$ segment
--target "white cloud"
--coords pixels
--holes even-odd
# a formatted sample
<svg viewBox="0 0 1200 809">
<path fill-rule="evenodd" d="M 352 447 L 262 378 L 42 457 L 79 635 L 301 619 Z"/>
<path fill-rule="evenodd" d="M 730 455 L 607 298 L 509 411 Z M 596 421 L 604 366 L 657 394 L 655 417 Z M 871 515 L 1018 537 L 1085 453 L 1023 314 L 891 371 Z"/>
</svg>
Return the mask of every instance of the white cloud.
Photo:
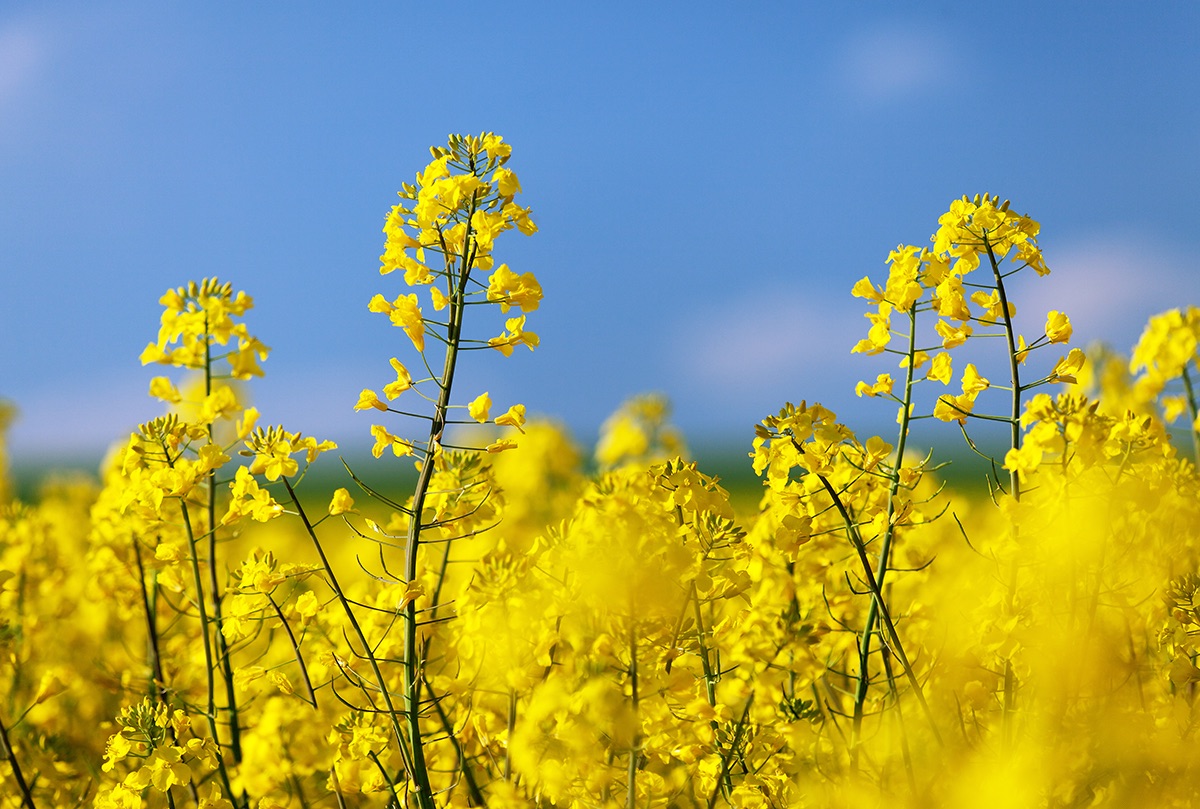
<svg viewBox="0 0 1200 809">
<path fill-rule="evenodd" d="M 152 367 L 99 378 L 77 379 L 71 384 L 50 381 L 19 394 L 8 392 L 18 409 L 18 417 L 10 431 L 10 446 L 13 463 L 52 462 L 97 456 L 140 424 L 164 413 L 166 406 L 148 396 L 147 389 L 151 376 L 163 374 L 179 383 L 182 375 L 175 369 Z M 253 380 L 244 389 L 250 404 L 260 409 L 263 424 L 283 424 L 287 429 L 342 443 L 367 443 L 371 416 L 352 410 L 365 381 L 379 378 L 378 369 L 342 367 L 313 367 L 300 373 L 270 373 L 266 378 Z"/>
<path fill-rule="evenodd" d="M 947 86 L 959 72 L 951 57 L 950 37 L 935 27 L 908 23 L 890 23 L 855 32 L 844 45 L 838 67 L 841 80 L 851 95 L 861 101 L 876 103 L 904 100 L 928 90 Z"/>
<path fill-rule="evenodd" d="M 49 49 L 47 39 L 37 26 L 27 21 L 11 21 L 0 25 L 0 110 L 5 110 L 34 85 L 41 69 L 45 63 Z"/>
<path fill-rule="evenodd" d="M 11 429 L 9 440 L 13 463 L 56 461 L 98 455 L 114 442 L 124 437 L 141 422 L 161 414 L 162 408 L 146 395 L 147 379 L 130 373 L 100 379 L 47 382 L 50 386 L 12 395 L 19 415 Z"/>
<path fill-rule="evenodd" d="M 1052 309 L 1066 312 L 1071 318 L 1075 334 L 1073 342 L 1081 346 L 1100 339 L 1121 351 L 1129 351 L 1150 316 L 1171 308 L 1200 304 L 1200 275 L 1193 268 L 1194 264 L 1181 252 L 1144 234 L 1117 234 L 1086 240 L 1054 249 L 1044 246 L 1051 274 L 1045 278 L 1027 277 L 1015 298 L 1019 317 L 1028 311 L 1030 318 L 1039 318 Z"/>
<path fill-rule="evenodd" d="M 797 379 L 844 373 L 851 362 L 850 348 L 866 333 L 867 321 L 856 319 L 841 303 L 831 306 L 825 296 L 799 289 L 790 291 L 775 290 L 770 297 L 759 295 L 729 302 L 717 311 L 709 307 L 695 312 L 679 330 L 674 367 L 680 370 L 684 383 L 696 389 L 723 392 L 718 398 L 736 401 L 749 394 L 770 392 Z"/>
</svg>

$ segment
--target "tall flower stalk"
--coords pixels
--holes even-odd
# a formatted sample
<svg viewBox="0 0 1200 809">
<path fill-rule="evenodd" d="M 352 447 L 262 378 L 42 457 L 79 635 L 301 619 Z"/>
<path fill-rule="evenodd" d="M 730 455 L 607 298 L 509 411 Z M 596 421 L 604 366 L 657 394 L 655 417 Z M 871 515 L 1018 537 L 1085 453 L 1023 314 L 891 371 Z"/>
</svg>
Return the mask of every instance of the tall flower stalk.
<svg viewBox="0 0 1200 809">
<path fill-rule="evenodd" d="M 382 388 L 388 402 L 412 389 L 426 401 L 428 410 L 422 413 L 394 410 L 372 390 L 363 390 L 356 408 L 391 412 L 428 423 L 424 439 L 405 439 L 381 424 L 371 427 L 376 458 L 389 450 L 397 457 L 412 456 L 418 460 L 418 477 L 410 501 L 400 509 L 407 516 L 402 581 L 406 590 L 400 609 L 403 627 L 402 679 L 403 721 L 412 788 L 421 807 L 433 806 L 433 791 L 426 762 L 425 710 L 421 696 L 429 646 L 420 639 L 421 613 L 436 614 L 445 573 L 444 559 L 429 597 L 423 586 L 423 551 L 429 531 L 441 542 L 449 542 L 445 528 L 467 533 L 478 508 L 462 513 L 447 512 L 446 498 L 466 499 L 466 487 L 455 490 L 434 484 L 434 479 L 456 468 L 477 467 L 477 455 L 499 452 L 516 445 L 512 439 L 502 438 L 485 447 L 449 447 L 447 432 L 449 425 L 488 422 L 523 430 L 525 407 L 519 404 L 490 419 L 491 398 L 486 392 L 463 404 L 455 404 L 455 375 L 463 351 L 494 350 L 510 357 L 515 346 L 537 347 L 538 335 L 525 329 L 525 313 L 536 310 L 543 294 L 533 273 L 516 274 L 505 264 L 495 265 L 491 252 L 497 236 L 513 228 L 528 235 L 537 231 L 528 211 L 513 201 L 521 189 L 516 173 L 506 167 L 512 148 L 497 135 L 487 133 L 477 136 L 451 136 L 447 148 L 431 148 L 432 162 L 399 192 L 404 202 L 392 208 L 385 225 L 386 242 L 380 274 L 403 271 L 405 284 L 418 292 L 402 293 L 391 301 L 380 293 L 370 300 L 369 311 L 384 314 L 407 335 L 429 375 L 416 380 L 402 361 L 392 358 L 396 379 Z M 486 339 L 467 338 L 465 330 L 468 307 L 496 303 L 504 314 L 517 307 L 523 314 L 508 318 L 500 335 Z M 433 370 L 437 364 L 432 343 L 443 346 L 439 373 Z M 423 304 L 444 315 L 444 319 L 427 316 Z M 418 293 L 428 287 L 427 305 Z M 455 418 L 455 410 L 465 411 L 466 418 Z M 481 486 L 484 500 L 491 493 Z M 432 385 L 432 395 L 421 389 Z"/>
<path fill-rule="evenodd" d="M 1084 359 L 1078 349 L 1059 361 L 1051 374 L 1031 384 L 1022 384 L 1020 368 L 1032 350 L 1047 344 L 1067 342 L 1071 334 L 1070 320 L 1060 312 L 1049 312 L 1044 335 L 1029 345 L 1014 327 L 1015 306 L 1011 302 L 1005 279 L 1031 266 L 1040 276 L 1049 273 L 1037 244 L 1038 222 L 1011 212 L 1007 201 L 985 195 L 954 200 L 932 237 L 933 249 L 902 245 L 889 255 L 889 278 L 881 287 L 864 278 L 855 285 L 852 293 L 878 305 L 878 311 L 867 315 L 872 325 L 868 335 L 854 347 L 854 353 L 898 355 L 906 376 L 902 396 L 893 395 L 891 374 L 880 374 L 875 383 L 859 382 L 857 395 L 888 397 L 900 404 L 896 462 L 879 464 L 889 486 L 878 553 L 878 581 L 882 594 L 872 600 L 859 641 L 858 673 L 854 691 L 852 765 L 857 766 L 857 745 L 873 675 L 870 666 L 873 643 L 898 526 L 897 509 L 911 502 L 910 496 L 898 497 L 904 489 L 911 493 L 925 465 L 905 469 L 904 456 L 911 427 L 916 419 L 929 418 L 958 423 L 971 447 L 990 461 L 994 471 L 1002 464 L 978 448 L 965 427 L 970 420 L 1001 422 L 1009 427 L 1010 441 L 1003 465 L 1009 472 L 1007 487 L 996 481 L 997 488 L 1006 489 L 1015 503 L 1020 499 L 1022 469 L 1036 467 L 1040 459 L 1022 451 L 1021 416 L 1024 392 L 1040 385 L 1071 380 Z M 961 372 L 961 394 L 940 394 L 931 413 L 914 415 L 914 384 L 929 381 L 949 385 L 954 377 L 952 351 L 989 332 L 975 332 L 977 326 L 985 330 L 999 325 L 1007 350 L 1009 404 L 1006 416 L 976 411 L 978 397 L 993 386 L 971 362 Z M 917 313 L 930 312 L 939 317 L 933 330 L 941 345 L 918 346 Z M 1011 717 L 1016 686 L 1010 664 L 1005 663 L 1004 704 L 1006 717 Z M 892 348 L 894 314 L 905 314 L 908 327 L 900 332 L 907 345 L 902 349 Z M 985 258 L 991 273 L 991 282 L 970 280 Z M 1009 584 L 1015 586 L 1015 558 Z M 914 372 L 926 368 L 919 379 Z"/>
<path fill-rule="evenodd" d="M 231 431 L 229 421 L 243 409 L 234 390 L 225 380 L 262 375 L 258 364 L 270 351 L 238 319 L 254 305 L 251 298 L 214 277 L 170 290 L 159 301 L 164 307 L 157 340 L 147 345 L 141 361 L 183 368 L 199 375 L 199 383 L 179 389 L 166 377 L 156 377 L 150 384 L 150 394 L 172 406 L 175 412 L 141 425 L 119 456 L 118 501 L 109 515 L 129 536 L 146 626 L 151 689 L 161 711 L 170 712 L 178 701 L 205 720 L 213 749 L 221 752 L 211 759 L 224 793 L 234 798 L 234 773 L 242 761 L 242 717 L 234 682 L 234 667 L 222 609 L 221 572 L 225 569 L 217 554 L 218 533 L 228 522 L 217 520 L 217 471 L 231 460 L 226 452 L 237 438 L 217 434 Z M 190 580 L 189 610 L 198 620 L 203 656 L 203 698 L 194 697 L 185 683 L 170 682 L 162 660 L 161 638 L 157 627 L 161 594 L 156 571 L 146 570 L 142 551 L 152 550 L 156 567 L 166 564 L 172 581 Z M 176 783 L 188 783 L 194 793 L 197 783 L 177 774 Z M 170 799 L 171 779 L 157 783 Z M 163 737 L 178 743 L 177 729 Z M 254 414 L 249 410 L 243 424 L 253 424 Z M 244 794 L 237 803 L 245 806 Z"/>
</svg>

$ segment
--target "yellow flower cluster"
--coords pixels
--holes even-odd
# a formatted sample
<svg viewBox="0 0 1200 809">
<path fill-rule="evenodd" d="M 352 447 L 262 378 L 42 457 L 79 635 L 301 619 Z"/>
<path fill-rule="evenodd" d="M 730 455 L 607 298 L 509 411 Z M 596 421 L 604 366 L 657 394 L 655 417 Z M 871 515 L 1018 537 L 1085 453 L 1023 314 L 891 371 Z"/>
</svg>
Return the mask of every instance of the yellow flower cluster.
<svg viewBox="0 0 1200 809">
<path fill-rule="evenodd" d="M 244 324 L 234 321 L 253 306 L 253 300 L 242 291 L 234 296 L 231 284 L 211 278 L 169 291 L 159 300 L 164 309 L 157 341 L 148 344 L 140 357 L 144 365 L 151 362 L 195 369 L 204 369 L 217 359 L 227 359 L 230 367 L 229 375 L 237 379 L 246 379 L 264 374 L 257 362 L 266 359 L 270 349 L 248 333 Z M 213 346 L 227 346 L 232 338 L 236 338 L 237 348 L 218 356 L 213 355 Z"/>
<path fill-rule="evenodd" d="M 419 292 L 401 293 L 391 300 L 378 293 L 369 302 L 368 311 L 387 315 L 393 325 L 402 329 L 418 352 L 425 354 L 429 337 L 445 348 L 442 376 L 416 379 L 397 357 L 390 361 L 397 378 L 381 389 L 388 403 L 412 389 L 434 405 L 428 441 L 410 440 L 395 434 L 386 425 L 372 425 L 375 458 L 390 450 L 395 457 L 437 455 L 452 408 L 466 407 L 472 420 L 486 423 L 492 402 L 485 391 L 466 405 L 452 404 L 451 393 L 457 359 L 461 351 L 491 348 L 510 357 L 515 346 L 538 347 L 539 335 L 526 329 L 526 313 L 536 311 L 544 294 L 533 272 L 518 274 L 506 264 L 494 265 L 493 250 L 499 234 L 515 229 L 529 236 L 538 231 L 527 209 L 516 204 L 515 197 L 522 189 L 516 174 L 507 166 L 512 149 L 498 134 L 486 133 L 476 136 L 451 136 L 447 147 L 430 149 L 434 160 L 398 193 L 404 202 L 393 207 L 384 225 L 385 250 L 381 258 L 381 275 L 402 270 L 408 288 L 428 287 L 429 304 L 435 312 L 445 312 L 442 320 L 425 316 Z M 505 315 L 515 306 L 523 314 L 506 319 L 502 333 L 484 340 L 465 337 L 464 316 L 469 305 L 495 303 Z M 392 411 L 373 389 L 363 389 L 354 409 Z M 522 429 L 525 405 L 516 404 L 492 423 Z M 501 439 L 485 447 L 490 454 L 515 447 L 514 439 Z M 437 390 L 433 397 L 420 389 L 431 383 Z M 426 368 L 437 367 L 426 357 L 422 358 Z"/>
</svg>

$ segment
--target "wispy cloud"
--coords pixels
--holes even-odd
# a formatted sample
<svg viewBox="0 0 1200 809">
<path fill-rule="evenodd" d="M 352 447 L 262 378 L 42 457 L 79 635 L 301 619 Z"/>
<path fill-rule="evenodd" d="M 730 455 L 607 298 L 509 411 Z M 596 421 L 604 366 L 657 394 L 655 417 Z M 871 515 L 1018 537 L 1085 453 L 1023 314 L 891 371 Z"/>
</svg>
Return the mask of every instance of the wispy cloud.
<svg viewBox="0 0 1200 809">
<path fill-rule="evenodd" d="M 133 374 L 114 374 L 104 378 L 93 378 L 86 381 L 76 380 L 72 387 L 74 394 L 64 393 L 62 384 L 50 389 L 52 383 L 13 402 L 18 407 L 18 417 L 11 429 L 10 447 L 13 463 L 42 463 L 99 456 L 114 442 L 126 437 L 140 422 L 162 414 L 162 407 L 146 396 L 146 381 Z"/>
<path fill-rule="evenodd" d="M 1131 233 L 1105 236 L 1045 250 L 1052 275 L 1042 279 L 1028 279 L 1018 306 L 1037 318 L 1052 308 L 1068 313 L 1074 326 L 1077 345 L 1101 339 L 1121 351 L 1129 351 L 1150 315 L 1200 299 L 1200 275 L 1195 272 L 1193 263 L 1182 251 L 1144 234 Z"/>
<path fill-rule="evenodd" d="M 859 101 L 873 104 L 907 100 L 924 92 L 950 86 L 961 72 L 954 61 L 950 35 L 935 26 L 912 23 L 893 22 L 862 29 L 852 34 L 844 44 L 837 67 L 840 80 L 849 95 Z"/>
<path fill-rule="evenodd" d="M 797 379 L 840 374 L 847 367 L 850 349 L 866 329 L 866 321 L 858 321 L 842 305 L 831 306 L 824 296 L 799 289 L 790 292 L 779 290 L 772 297 L 750 296 L 724 304 L 718 311 L 709 307 L 697 312 L 678 330 L 677 365 L 684 383 L 694 388 L 716 392 L 714 399 L 739 400 L 749 394 L 771 392 Z"/>
<path fill-rule="evenodd" d="M 13 20 L 0 23 L 0 112 L 5 111 L 33 87 L 43 66 L 47 61 L 49 50 L 48 39 L 39 26 L 29 20 Z"/>
<path fill-rule="evenodd" d="M 165 374 L 180 383 L 181 376 L 171 369 L 151 368 L 77 381 L 78 395 L 64 395 L 61 384 L 50 382 L 15 403 L 19 415 L 11 430 L 10 447 L 16 463 L 98 456 L 115 441 L 123 440 L 138 424 L 163 414 L 166 406 L 146 395 L 150 375 Z M 377 369 L 316 365 L 272 374 L 247 384 L 242 390 L 248 403 L 261 411 L 263 424 L 284 424 L 289 430 L 349 444 L 366 442 L 371 418 L 352 409 L 365 380 L 378 375 Z"/>
</svg>

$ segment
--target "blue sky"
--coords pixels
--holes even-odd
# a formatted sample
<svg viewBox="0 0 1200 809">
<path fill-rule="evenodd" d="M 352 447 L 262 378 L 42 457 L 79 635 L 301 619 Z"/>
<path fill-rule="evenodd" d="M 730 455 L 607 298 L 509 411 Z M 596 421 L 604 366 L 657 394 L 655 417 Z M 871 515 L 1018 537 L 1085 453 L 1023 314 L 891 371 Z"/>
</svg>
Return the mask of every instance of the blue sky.
<svg viewBox="0 0 1200 809">
<path fill-rule="evenodd" d="M 161 292 L 195 278 L 217 274 L 257 298 L 250 328 L 274 350 L 253 393 L 265 421 L 346 442 L 365 439 L 371 417 L 351 411 L 359 390 L 389 382 L 388 358 L 412 352 L 402 334 L 365 310 L 373 293 L 397 294 L 399 280 L 377 275 L 382 221 L 398 190 L 449 132 L 497 131 L 515 146 L 512 161 L 541 230 L 532 240 L 510 235 L 496 249 L 515 270 L 536 272 L 547 297 L 529 323 L 543 341 L 534 354 L 478 357 L 464 368 L 463 391 L 559 417 L 585 442 L 624 397 L 650 389 L 672 396 L 678 422 L 693 439 L 749 442 L 753 423 L 788 400 L 821 400 L 855 423 L 888 425 L 893 409 L 853 399 L 853 383 L 884 368 L 848 352 L 867 326 L 848 290 L 862 275 L 880 276 L 886 254 L 900 242 L 924 244 L 952 197 L 997 192 L 1040 221 L 1050 278 L 1021 281 L 1014 298 L 1033 323 L 1051 307 L 1071 313 L 1079 344 L 1104 338 L 1127 351 L 1150 313 L 1200 300 L 1197 188 L 1200 184 L 1200 7 L 1190 3 L 1010 3 L 988 9 L 957 3 L 691 3 L 349 4 L 20 2 L 0 6 L 0 393 L 22 409 L 11 436 L 16 460 L 97 452 L 159 409 L 144 393 L 157 368 L 142 368 L 136 357 L 156 332 Z"/>
</svg>

